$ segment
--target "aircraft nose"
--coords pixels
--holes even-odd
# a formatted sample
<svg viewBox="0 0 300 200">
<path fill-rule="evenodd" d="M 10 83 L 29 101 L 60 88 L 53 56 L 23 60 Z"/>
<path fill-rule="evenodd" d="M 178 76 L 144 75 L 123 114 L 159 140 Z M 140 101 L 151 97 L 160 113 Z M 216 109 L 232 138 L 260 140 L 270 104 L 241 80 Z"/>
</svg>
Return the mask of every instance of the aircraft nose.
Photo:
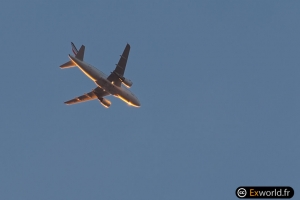
<svg viewBox="0 0 300 200">
<path fill-rule="evenodd" d="M 140 107 L 141 105 L 138 99 L 136 97 L 134 100 L 134 103 L 136 107 Z"/>
<path fill-rule="evenodd" d="M 138 100 L 136 105 L 139 107 L 141 106 L 140 102 Z"/>
</svg>

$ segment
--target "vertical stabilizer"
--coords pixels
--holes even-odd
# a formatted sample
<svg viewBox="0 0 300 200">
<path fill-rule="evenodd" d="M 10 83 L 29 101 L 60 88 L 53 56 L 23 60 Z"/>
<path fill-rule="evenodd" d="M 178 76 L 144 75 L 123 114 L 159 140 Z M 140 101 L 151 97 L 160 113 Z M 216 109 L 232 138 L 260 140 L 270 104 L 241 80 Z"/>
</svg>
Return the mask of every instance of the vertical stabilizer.
<svg viewBox="0 0 300 200">
<path fill-rule="evenodd" d="M 78 52 L 77 48 L 76 47 L 73 42 L 71 42 L 72 52 L 74 53 L 75 57 Z"/>
</svg>

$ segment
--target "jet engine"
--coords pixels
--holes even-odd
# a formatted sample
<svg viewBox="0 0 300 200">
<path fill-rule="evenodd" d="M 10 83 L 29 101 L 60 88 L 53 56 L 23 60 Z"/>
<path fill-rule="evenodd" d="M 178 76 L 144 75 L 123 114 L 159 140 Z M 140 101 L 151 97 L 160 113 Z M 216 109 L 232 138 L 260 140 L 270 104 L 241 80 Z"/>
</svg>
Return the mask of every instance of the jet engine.
<svg viewBox="0 0 300 200">
<path fill-rule="evenodd" d="M 106 108 L 109 108 L 111 104 L 111 102 L 107 99 L 103 98 L 99 98 L 100 103 Z"/>
<path fill-rule="evenodd" d="M 121 75 L 114 71 L 115 72 L 111 72 L 114 73 L 117 77 L 118 75 L 118 77 L 122 83 L 124 85 L 128 88 L 130 88 L 133 84 L 133 82 L 131 80 L 127 79 Z"/>
<path fill-rule="evenodd" d="M 130 88 L 132 86 L 133 82 L 131 80 L 124 78 L 122 80 L 123 85 L 124 85 L 128 88 Z"/>
</svg>

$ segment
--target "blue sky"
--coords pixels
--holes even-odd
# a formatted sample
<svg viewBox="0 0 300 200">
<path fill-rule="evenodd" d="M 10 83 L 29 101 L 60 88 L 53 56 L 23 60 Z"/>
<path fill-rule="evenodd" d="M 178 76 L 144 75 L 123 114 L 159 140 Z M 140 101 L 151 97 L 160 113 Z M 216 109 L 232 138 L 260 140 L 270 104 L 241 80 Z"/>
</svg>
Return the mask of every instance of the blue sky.
<svg viewBox="0 0 300 200">
<path fill-rule="evenodd" d="M 232 1 L 51 1 L 12 1 L 2 2 L 0 10 L 1 39 L 0 110 L 0 199 L 138 199 L 235 199 L 235 189 L 242 185 L 284 185 L 294 187 L 296 200 L 300 187 L 299 178 L 300 86 L 300 55 L 299 1 Z M 76 68 L 61 70 L 58 66 L 68 60 L 71 40 L 78 46 L 86 45 L 85 60 L 107 74 L 113 70 L 127 42 L 132 46 L 125 75 L 134 82 L 132 90 L 141 101 L 141 108 L 134 108 L 113 97 L 108 97 L 113 103 L 108 110 L 96 101 L 66 107 L 63 102 L 92 90 L 96 85 Z"/>
</svg>

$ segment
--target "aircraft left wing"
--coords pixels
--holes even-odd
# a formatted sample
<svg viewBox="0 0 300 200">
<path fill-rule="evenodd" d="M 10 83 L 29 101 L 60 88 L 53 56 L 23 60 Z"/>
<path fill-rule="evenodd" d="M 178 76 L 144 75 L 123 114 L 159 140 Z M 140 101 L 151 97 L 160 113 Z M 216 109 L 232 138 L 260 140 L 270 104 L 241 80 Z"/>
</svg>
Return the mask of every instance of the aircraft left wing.
<svg viewBox="0 0 300 200">
<path fill-rule="evenodd" d="M 111 81 L 109 82 L 114 82 L 114 85 L 121 87 L 122 79 L 124 79 L 123 75 L 124 75 L 125 70 L 129 54 L 130 50 L 130 46 L 131 45 L 127 44 L 121 56 L 117 65 L 116 66 L 115 70 L 108 76 L 107 80 Z"/>
<path fill-rule="evenodd" d="M 96 88 L 92 91 L 88 93 L 75 98 L 65 102 L 65 104 L 70 105 L 78 103 L 80 103 L 96 99 L 103 99 L 101 98 L 110 94 L 108 93 L 101 88 L 99 87 Z"/>
</svg>

